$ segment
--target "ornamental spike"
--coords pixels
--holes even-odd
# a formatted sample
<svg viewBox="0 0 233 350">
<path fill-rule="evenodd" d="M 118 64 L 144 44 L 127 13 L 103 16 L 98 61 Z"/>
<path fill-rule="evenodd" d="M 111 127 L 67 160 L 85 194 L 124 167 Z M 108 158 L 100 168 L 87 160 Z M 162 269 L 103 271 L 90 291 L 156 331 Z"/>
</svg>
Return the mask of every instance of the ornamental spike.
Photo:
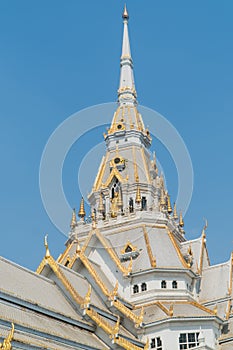
<svg viewBox="0 0 233 350">
<path fill-rule="evenodd" d="M 71 229 L 74 229 L 77 224 L 76 212 L 75 207 L 72 212 L 72 217 L 70 225 Z"/>
<path fill-rule="evenodd" d="M 84 204 L 84 199 L 83 196 L 80 203 L 80 207 L 79 211 L 78 216 L 83 220 L 86 214 Z"/>
<path fill-rule="evenodd" d="M 176 203 L 174 203 L 173 214 L 174 221 L 175 220 L 179 219 L 178 218 L 177 210 Z"/>
<path fill-rule="evenodd" d="M 179 226 L 182 227 L 184 227 L 184 223 L 183 219 L 182 212 L 180 212 L 179 222 Z"/>
<path fill-rule="evenodd" d="M 50 257 L 50 253 L 48 245 L 48 234 L 46 234 L 44 238 L 44 245 L 46 249 L 45 257 L 46 259 Z"/>
<path fill-rule="evenodd" d="M 170 215 L 172 213 L 172 209 L 171 205 L 170 196 L 171 195 L 167 194 L 167 210 Z"/>
</svg>

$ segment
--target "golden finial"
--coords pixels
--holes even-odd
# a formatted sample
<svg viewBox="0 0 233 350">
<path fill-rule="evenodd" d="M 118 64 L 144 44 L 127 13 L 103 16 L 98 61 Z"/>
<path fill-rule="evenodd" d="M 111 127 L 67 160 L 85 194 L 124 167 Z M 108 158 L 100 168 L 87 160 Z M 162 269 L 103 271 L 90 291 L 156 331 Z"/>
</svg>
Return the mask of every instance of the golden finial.
<svg viewBox="0 0 233 350">
<path fill-rule="evenodd" d="M 164 196 L 164 191 L 162 187 L 161 192 L 160 201 L 160 205 L 163 206 L 166 204 Z"/>
<path fill-rule="evenodd" d="M 151 264 L 154 269 L 156 266 L 156 259 L 154 255 L 152 258 L 152 263 Z"/>
<path fill-rule="evenodd" d="M 218 309 L 217 308 L 217 304 L 215 304 L 215 306 L 213 310 L 215 316 L 216 314 L 217 316 Z"/>
<path fill-rule="evenodd" d="M 11 341 L 13 340 L 14 332 L 14 323 L 11 324 L 12 327 L 8 335 L 4 340 L 3 343 L 0 343 L 0 349 L 7 350 L 11 350 L 12 348 Z"/>
<path fill-rule="evenodd" d="M 128 21 L 129 17 L 127 9 L 126 4 L 124 6 L 124 10 L 122 16 L 123 19 L 127 19 Z"/>
<path fill-rule="evenodd" d="M 164 177 L 162 173 L 160 176 L 160 186 L 163 190 L 164 188 Z"/>
<path fill-rule="evenodd" d="M 112 335 L 115 336 L 119 333 L 120 325 L 120 317 L 119 315 L 116 323 L 114 327 L 113 328 Z"/>
<path fill-rule="evenodd" d="M 80 246 L 79 241 L 77 241 L 76 250 L 76 254 L 78 254 L 79 255 L 81 251 L 81 247 Z"/>
<path fill-rule="evenodd" d="M 112 294 L 113 296 L 117 296 L 118 292 L 118 289 L 119 285 L 117 280 L 116 283 L 116 284 L 113 290 Z"/>
<path fill-rule="evenodd" d="M 101 192 L 99 198 L 99 202 L 98 211 L 101 213 L 105 212 L 104 211 L 104 207 L 102 193 Z"/>
<path fill-rule="evenodd" d="M 78 215 L 81 219 L 85 219 L 84 218 L 86 214 L 84 204 L 84 200 L 83 196 L 80 203 L 80 207 Z"/>
<path fill-rule="evenodd" d="M 167 210 L 170 215 L 172 213 L 172 209 L 171 205 L 170 196 L 171 195 L 167 194 Z"/>
<path fill-rule="evenodd" d="M 122 189 L 119 189 L 118 196 L 118 202 L 117 200 L 118 207 L 122 207 L 123 205 L 122 197 L 121 190 Z"/>
<path fill-rule="evenodd" d="M 208 226 L 208 222 L 207 219 L 203 219 L 205 220 L 205 224 L 202 231 L 202 235 L 205 239 L 206 235 L 206 230 Z"/>
<path fill-rule="evenodd" d="M 85 296 L 85 304 L 89 304 L 91 299 L 91 296 L 92 288 L 90 284 L 88 286 L 88 290 Z"/>
<path fill-rule="evenodd" d="M 92 221 L 92 228 L 95 229 L 96 229 L 96 216 L 94 211 L 93 209 L 91 217 Z"/>
<path fill-rule="evenodd" d="M 70 225 L 71 229 L 74 229 L 77 224 L 76 212 L 75 207 L 72 212 L 72 217 Z"/>
<path fill-rule="evenodd" d="M 174 220 L 177 220 L 178 219 L 177 210 L 176 203 L 174 203 L 173 216 Z"/>
<path fill-rule="evenodd" d="M 179 226 L 182 227 L 184 227 L 184 223 L 183 219 L 182 212 L 180 212 L 179 222 Z"/>
<path fill-rule="evenodd" d="M 140 323 L 139 325 L 143 322 L 144 314 L 144 308 L 142 305 L 140 315 L 139 317 Z"/>
<path fill-rule="evenodd" d="M 44 245 L 46 249 L 45 258 L 49 258 L 50 257 L 50 253 L 48 245 L 48 234 L 46 234 L 44 238 Z"/>
<path fill-rule="evenodd" d="M 138 184 L 137 186 L 137 190 L 135 202 L 139 204 L 141 201 L 141 197 L 140 188 Z"/>
</svg>

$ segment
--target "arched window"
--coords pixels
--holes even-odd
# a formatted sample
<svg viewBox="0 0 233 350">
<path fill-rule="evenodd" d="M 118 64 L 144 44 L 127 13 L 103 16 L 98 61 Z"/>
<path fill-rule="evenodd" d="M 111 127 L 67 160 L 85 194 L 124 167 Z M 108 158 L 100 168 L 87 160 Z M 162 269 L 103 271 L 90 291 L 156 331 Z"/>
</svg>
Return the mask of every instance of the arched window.
<svg viewBox="0 0 233 350">
<path fill-rule="evenodd" d="M 174 280 L 172 283 L 172 287 L 173 289 L 177 289 L 178 286 L 177 281 Z"/>
<path fill-rule="evenodd" d="M 133 288 L 133 292 L 134 294 L 139 293 L 139 286 L 138 285 L 134 285 Z"/>
<path fill-rule="evenodd" d="M 141 285 L 141 290 L 142 292 L 147 290 L 147 285 L 144 281 Z"/>
<path fill-rule="evenodd" d="M 133 198 L 130 197 L 129 202 L 129 211 L 131 214 L 134 210 L 134 205 Z"/>
<path fill-rule="evenodd" d="M 142 197 L 141 205 L 141 209 L 143 210 L 147 210 L 147 201 L 146 197 Z"/>
<path fill-rule="evenodd" d="M 165 280 L 162 280 L 161 283 L 161 288 L 165 289 L 166 287 L 167 289 L 167 284 Z"/>
</svg>

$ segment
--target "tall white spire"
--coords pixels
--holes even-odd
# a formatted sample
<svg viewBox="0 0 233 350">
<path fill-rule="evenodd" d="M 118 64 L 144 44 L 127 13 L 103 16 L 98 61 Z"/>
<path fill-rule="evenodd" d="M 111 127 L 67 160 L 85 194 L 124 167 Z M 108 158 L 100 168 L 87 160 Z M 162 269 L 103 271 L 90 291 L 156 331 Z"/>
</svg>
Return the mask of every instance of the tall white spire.
<svg viewBox="0 0 233 350">
<path fill-rule="evenodd" d="M 122 52 L 120 64 L 121 68 L 120 77 L 120 81 L 118 93 L 118 100 L 121 105 L 126 103 L 129 104 L 136 104 L 137 102 L 136 97 L 136 93 L 134 80 L 133 67 L 133 63 L 131 55 L 129 37 L 128 28 L 128 24 L 129 16 L 127 10 L 126 5 L 125 5 L 122 17 L 123 18 L 124 28 L 123 33 Z"/>
</svg>

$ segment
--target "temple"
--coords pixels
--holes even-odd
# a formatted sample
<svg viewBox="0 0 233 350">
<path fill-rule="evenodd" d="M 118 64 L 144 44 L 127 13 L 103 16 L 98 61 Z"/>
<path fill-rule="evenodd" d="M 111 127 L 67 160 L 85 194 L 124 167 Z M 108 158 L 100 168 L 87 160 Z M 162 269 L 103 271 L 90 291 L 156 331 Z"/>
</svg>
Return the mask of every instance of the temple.
<svg viewBox="0 0 233 350">
<path fill-rule="evenodd" d="M 45 254 L 36 272 L 32 272 L 5 259 L 0 257 L 0 349 L 88 349 L 92 350 L 117 349 L 140 350 L 144 349 L 171 350 L 185 349 L 212 350 L 233 350 L 233 320 L 232 307 L 233 253 L 228 261 L 218 265 L 210 265 L 206 243 L 207 222 L 197 239 L 188 240 L 181 211 L 177 212 L 176 204 L 172 205 L 163 176 L 159 173 L 155 155 L 149 152 L 152 140 L 149 130 L 144 126 L 143 119 L 137 108 L 137 97 L 128 28 L 129 15 L 125 6 L 123 13 L 123 35 L 117 107 L 108 130 L 104 135 L 106 150 L 88 198 L 91 211 L 91 221 L 86 219 L 85 203 L 82 198 L 78 214 L 73 210 L 69 236 L 64 252 L 55 260 L 51 253 L 45 237 Z"/>
</svg>

